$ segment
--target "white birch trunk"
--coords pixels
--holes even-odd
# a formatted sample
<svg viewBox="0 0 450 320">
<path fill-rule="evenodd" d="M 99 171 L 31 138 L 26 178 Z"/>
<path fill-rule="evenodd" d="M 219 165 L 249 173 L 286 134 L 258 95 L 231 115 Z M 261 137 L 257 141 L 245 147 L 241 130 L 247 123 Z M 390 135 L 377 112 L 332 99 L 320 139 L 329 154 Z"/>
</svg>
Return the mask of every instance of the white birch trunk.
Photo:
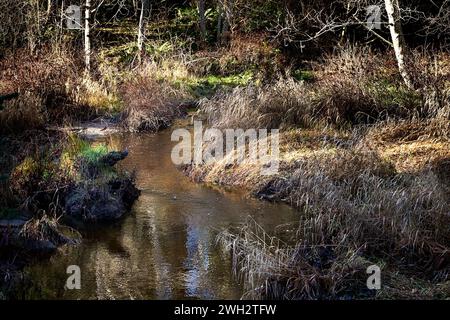
<svg viewBox="0 0 450 320">
<path fill-rule="evenodd" d="M 144 31 L 145 33 L 144 26 L 144 21 L 146 4 L 146 0 L 141 0 L 141 9 L 139 22 L 138 31 L 138 37 L 137 42 L 139 58 L 140 59 L 142 53 L 144 40 Z"/>
<path fill-rule="evenodd" d="M 414 90 L 414 84 L 409 73 L 408 68 L 408 55 L 404 37 L 402 32 L 401 19 L 399 0 L 385 0 L 385 7 L 388 15 L 389 21 L 389 27 L 396 58 L 398 66 L 399 71 L 407 87 Z"/>
<path fill-rule="evenodd" d="M 91 64 L 91 52 L 90 31 L 90 22 L 91 4 L 91 0 L 86 0 L 85 7 L 85 23 L 84 38 L 84 42 L 85 64 L 85 68 L 86 72 L 90 72 Z"/>
</svg>

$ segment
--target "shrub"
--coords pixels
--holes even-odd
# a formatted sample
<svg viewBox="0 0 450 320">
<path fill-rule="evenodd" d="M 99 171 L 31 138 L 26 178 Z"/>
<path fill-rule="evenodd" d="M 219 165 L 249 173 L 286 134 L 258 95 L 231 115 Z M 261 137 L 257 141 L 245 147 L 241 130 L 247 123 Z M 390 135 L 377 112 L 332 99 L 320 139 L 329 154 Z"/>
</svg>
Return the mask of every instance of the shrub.
<svg viewBox="0 0 450 320">
<path fill-rule="evenodd" d="M 43 48 L 31 56 L 24 50 L 19 50 L 13 55 L 8 56 L 0 62 L 0 75 L 9 92 L 19 92 L 19 100 L 10 103 L 20 105 L 20 112 L 13 113 L 12 107 L 9 113 L 1 117 L 11 122 L 10 128 L 16 125 L 21 117 L 25 124 L 28 120 L 32 127 L 38 122 L 60 124 L 80 120 L 87 120 L 95 116 L 117 112 L 119 101 L 113 90 L 94 78 L 86 76 L 83 72 L 82 63 L 76 57 L 77 50 L 70 47 L 62 46 L 62 48 Z"/>
<path fill-rule="evenodd" d="M 267 39 L 269 38 L 267 34 L 255 34 L 250 36 L 242 35 L 236 35 L 232 38 L 228 47 L 219 49 L 215 51 L 201 51 L 196 53 L 192 58 L 193 62 L 187 64 L 188 70 L 193 74 L 199 76 L 212 75 L 228 76 L 252 71 L 256 74 L 260 75 L 262 79 L 270 79 L 280 71 L 282 59 L 278 51 Z"/>
<path fill-rule="evenodd" d="M 121 88 L 121 94 L 124 104 L 124 108 L 121 119 L 124 127 L 131 131 L 156 131 L 168 127 L 176 117 L 182 114 L 181 103 L 185 96 L 182 92 L 176 90 L 163 80 L 158 80 L 153 73 L 154 68 L 140 70 L 132 79 L 125 82 Z"/>
<path fill-rule="evenodd" d="M 17 98 L 4 103 L 5 108 L 0 111 L 0 133 L 19 133 L 27 130 L 39 128 L 45 124 L 44 101 L 39 95 L 27 92 L 21 95 Z"/>
</svg>

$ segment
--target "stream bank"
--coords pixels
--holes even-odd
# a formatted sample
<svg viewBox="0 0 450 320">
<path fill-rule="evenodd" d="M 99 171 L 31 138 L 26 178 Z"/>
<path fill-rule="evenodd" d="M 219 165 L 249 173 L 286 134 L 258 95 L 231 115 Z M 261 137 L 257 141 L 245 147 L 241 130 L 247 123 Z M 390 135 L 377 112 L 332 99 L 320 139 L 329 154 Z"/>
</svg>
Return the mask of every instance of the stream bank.
<svg viewBox="0 0 450 320">
<path fill-rule="evenodd" d="M 136 185 L 141 191 L 141 195 L 132 208 L 131 213 L 116 223 L 82 229 L 83 241 L 79 246 L 69 246 L 45 260 L 29 265 L 25 269 L 31 281 L 15 291 L 17 295 L 31 299 L 218 299 L 239 299 L 244 292 L 239 280 L 233 274 L 231 257 L 218 246 L 216 240 L 219 232 L 231 226 L 237 226 L 251 219 L 273 234 L 283 233 L 296 218 L 296 212 L 286 205 L 263 202 L 248 198 L 245 193 L 194 183 L 175 167 L 170 156 L 174 143 L 170 141 L 171 132 L 166 130 L 155 134 L 133 134 L 123 133 L 99 139 L 97 143 L 107 143 L 117 150 L 129 150 L 129 155 L 117 165 L 119 170 L 136 172 Z M 67 278 L 66 269 L 68 265 L 79 265 L 81 270 L 81 290 L 65 290 L 64 285 Z"/>
<path fill-rule="evenodd" d="M 194 181 L 244 189 L 255 197 L 277 203 L 283 202 L 297 209 L 296 233 L 291 235 L 291 244 L 287 244 L 251 222 L 240 229 L 227 232 L 221 237 L 221 242 L 233 255 L 233 269 L 243 280 L 247 299 L 445 299 L 450 296 L 449 277 L 450 256 L 449 252 L 449 229 L 445 227 L 450 224 L 449 204 L 450 194 L 448 173 L 450 154 L 448 131 L 441 134 L 434 127 L 437 120 L 425 122 L 403 121 L 396 122 L 386 121 L 373 126 L 361 126 L 348 131 L 329 128 L 292 128 L 280 131 L 280 161 L 279 172 L 272 176 L 261 175 L 261 165 L 250 161 L 231 164 L 227 154 L 223 161 L 184 166 L 183 171 Z M 383 278 L 383 290 L 367 290 L 367 269 L 374 265 L 380 268 Z M 434 132 L 434 136 L 428 136 L 426 132 Z"/>
<path fill-rule="evenodd" d="M 133 175 L 116 169 L 116 164 L 128 156 L 128 151 L 111 151 L 104 145 L 95 146 L 86 140 L 70 133 L 61 133 L 49 128 L 50 137 L 59 137 L 41 144 L 34 143 L 24 144 L 22 148 L 27 149 L 18 164 L 12 169 L 2 187 L 2 191 L 5 196 L 2 200 L 9 201 L 9 208 L 2 209 L 0 223 L 0 274 L 2 281 L 0 285 L 1 296 L 6 299 L 11 291 L 14 298 L 15 286 L 26 278 L 26 274 L 22 274 L 21 270 L 34 261 L 41 259 L 47 259 L 66 246 L 78 246 L 82 241 L 82 235 L 76 230 L 82 230 L 88 225 L 99 225 L 120 220 L 129 212 L 133 204 L 139 196 L 140 191 L 135 186 Z M 101 131 L 102 135 L 111 133 L 111 129 Z M 37 147 L 37 152 L 31 149 Z"/>
</svg>

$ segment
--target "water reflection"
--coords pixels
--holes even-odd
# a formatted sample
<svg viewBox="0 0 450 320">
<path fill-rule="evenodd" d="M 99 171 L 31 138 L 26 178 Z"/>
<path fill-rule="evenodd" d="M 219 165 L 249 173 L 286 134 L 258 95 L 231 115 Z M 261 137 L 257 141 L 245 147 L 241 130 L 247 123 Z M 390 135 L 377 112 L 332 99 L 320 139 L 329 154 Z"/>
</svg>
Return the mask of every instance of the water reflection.
<svg viewBox="0 0 450 320">
<path fill-rule="evenodd" d="M 250 215 L 270 232 L 277 225 L 295 220 L 293 211 L 287 206 L 267 203 L 249 199 L 238 193 L 230 193 L 193 183 L 174 167 L 170 158 L 171 146 L 170 131 L 138 137 L 133 135 L 114 136 L 111 142 L 118 148 L 128 148 L 130 155 L 120 166 L 129 171 L 136 169 L 138 186 L 143 191 L 131 214 L 121 222 L 85 232 L 83 244 L 76 248 L 70 248 L 52 258 L 49 262 L 37 264 L 29 269 L 33 278 L 33 285 L 26 293 L 30 298 L 105 299 L 239 299 L 242 294 L 242 288 L 232 276 L 230 259 L 216 245 L 215 241 L 218 230 L 244 221 Z M 80 265 L 82 273 L 82 289 L 73 291 L 64 290 L 67 265 Z"/>
</svg>

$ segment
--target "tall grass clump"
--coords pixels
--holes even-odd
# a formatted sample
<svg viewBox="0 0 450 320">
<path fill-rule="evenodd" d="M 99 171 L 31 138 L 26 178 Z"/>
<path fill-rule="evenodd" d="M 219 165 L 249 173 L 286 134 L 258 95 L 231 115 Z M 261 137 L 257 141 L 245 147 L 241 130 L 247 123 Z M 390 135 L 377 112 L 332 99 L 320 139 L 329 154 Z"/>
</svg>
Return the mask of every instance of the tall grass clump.
<svg viewBox="0 0 450 320">
<path fill-rule="evenodd" d="M 447 227 L 450 222 L 448 193 L 433 170 L 425 170 L 419 174 L 401 174 L 374 153 L 367 150 L 349 150 L 326 155 L 302 159 L 295 162 L 291 171 L 285 172 L 270 181 L 257 192 L 258 196 L 287 202 L 300 210 L 297 232 L 292 238 L 293 244 L 268 243 L 261 235 L 262 231 L 248 225 L 238 232 L 229 232 L 222 235 L 222 241 L 233 254 L 235 271 L 244 278 L 249 297 L 283 299 L 309 298 L 318 299 L 326 298 L 365 297 L 368 293 L 363 279 L 367 278 L 365 270 L 370 264 L 376 264 L 383 268 L 386 279 L 396 274 L 421 279 L 430 286 L 449 281 L 450 254 L 450 232 Z M 412 290 L 409 286 L 405 291 Z"/>
<path fill-rule="evenodd" d="M 254 85 L 250 85 L 246 87 L 238 87 L 230 91 L 222 91 L 218 93 L 210 99 L 203 99 L 200 103 L 200 110 L 206 114 L 209 122 L 212 126 L 226 128 L 278 128 L 282 125 L 297 124 L 309 124 L 312 120 L 309 112 L 310 106 L 308 102 L 308 91 L 305 84 L 299 83 L 292 79 L 280 79 L 273 84 L 260 87 Z"/>
<path fill-rule="evenodd" d="M 425 51 L 415 51 L 413 54 L 413 62 L 411 68 L 411 72 L 414 77 L 416 86 L 419 88 L 422 94 L 422 104 L 418 114 L 418 118 L 432 118 L 442 123 L 448 123 L 450 119 L 450 53 L 446 52 L 436 52 L 432 53 Z"/>
<path fill-rule="evenodd" d="M 134 131 L 156 131 L 168 127 L 176 117 L 181 115 L 183 111 L 181 105 L 186 96 L 181 90 L 176 89 L 164 80 L 158 79 L 157 72 L 153 67 L 149 66 L 138 71 L 129 80 L 125 81 L 120 90 L 124 106 L 121 118 L 122 124 L 127 130 Z"/>
<path fill-rule="evenodd" d="M 221 91 L 210 99 L 205 99 L 200 103 L 201 110 L 207 114 L 210 122 L 213 126 L 238 127 L 308 127 L 318 125 L 331 125 L 337 127 L 345 127 L 361 124 L 366 124 L 389 119 L 419 119 L 437 117 L 448 118 L 448 86 L 444 79 L 449 76 L 440 69 L 439 74 L 428 72 L 417 73 L 417 77 L 421 79 L 421 90 L 414 91 L 405 87 L 395 70 L 395 60 L 365 48 L 346 47 L 333 54 L 325 55 L 322 62 L 313 65 L 314 83 L 306 82 L 284 77 L 262 86 L 252 84 L 229 91 Z M 416 64 L 429 65 L 430 59 L 426 60 L 419 55 L 416 59 Z"/>
</svg>

